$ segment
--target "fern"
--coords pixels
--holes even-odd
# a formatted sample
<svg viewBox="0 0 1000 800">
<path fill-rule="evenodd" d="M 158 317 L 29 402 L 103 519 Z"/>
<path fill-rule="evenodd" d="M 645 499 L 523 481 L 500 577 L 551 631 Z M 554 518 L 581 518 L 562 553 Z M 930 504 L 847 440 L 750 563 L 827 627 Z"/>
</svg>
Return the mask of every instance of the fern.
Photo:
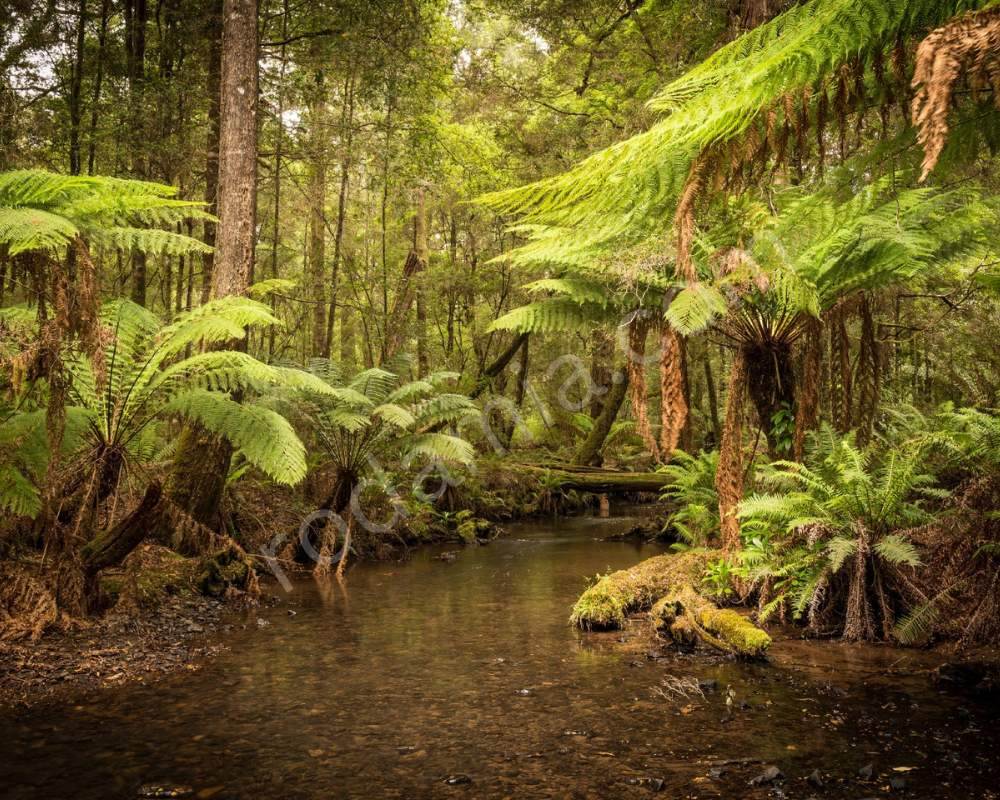
<svg viewBox="0 0 1000 800">
<path fill-rule="evenodd" d="M 31 250 L 59 254 L 77 237 L 81 237 L 93 247 L 175 255 L 204 252 L 210 249 L 201 241 L 164 228 L 189 219 L 214 219 L 203 210 L 203 203 L 174 200 L 175 189 L 158 184 L 96 176 L 66 176 L 39 170 L 20 170 L 0 174 L 0 245 L 6 245 L 12 257 Z"/>
</svg>

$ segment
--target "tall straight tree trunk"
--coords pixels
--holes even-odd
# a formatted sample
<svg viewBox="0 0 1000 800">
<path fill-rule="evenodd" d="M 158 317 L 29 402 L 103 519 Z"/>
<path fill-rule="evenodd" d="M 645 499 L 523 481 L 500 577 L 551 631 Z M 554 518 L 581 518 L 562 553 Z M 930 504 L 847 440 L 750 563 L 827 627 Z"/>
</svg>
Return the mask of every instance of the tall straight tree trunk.
<svg viewBox="0 0 1000 800">
<path fill-rule="evenodd" d="M 101 97 L 104 72 L 104 64 L 106 53 L 107 34 L 110 12 L 110 0 L 102 0 L 100 26 L 98 36 L 98 48 L 96 68 L 91 103 L 88 144 L 88 174 L 94 174 L 96 157 L 96 132 L 98 120 L 98 110 Z"/>
<path fill-rule="evenodd" d="M 207 71 L 206 90 L 208 98 L 208 119 L 205 170 L 205 192 L 204 199 L 208 211 L 215 216 L 218 212 L 219 153 L 220 147 L 220 105 L 223 23 L 223 0 L 208 0 L 205 23 L 205 31 L 209 46 L 207 61 Z M 201 298 L 202 304 L 210 298 L 216 254 L 214 250 L 202 255 Z M 217 224 L 211 221 L 204 221 L 203 238 L 206 244 L 214 248 L 216 244 Z"/>
<path fill-rule="evenodd" d="M 420 264 L 419 274 L 415 276 L 415 296 L 417 335 L 417 353 L 418 377 L 423 378 L 430 372 L 429 365 L 427 328 L 427 315 L 425 299 L 425 282 L 426 272 L 429 262 L 428 228 L 425 193 L 422 187 L 418 190 L 417 209 L 414 225 L 414 250 Z M 523 357 L 527 358 L 527 340 L 522 349 Z"/>
<path fill-rule="evenodd" d="M 327 124 L 327 104 L 325 94 L 322 85 L 316 87 L 317 96 L 313 100 L 310 110 L 310 136 L 309 196 L 310 208 L 308 258 L 308 272 L 313 315 L 312 336 L 312 356 L 320 356 L 326 351 L 325 338 L 326 333 L 325 250 L 326 224 L 325 207 L 326 203 L 327 155 L 326 139 L 328 135 Z"/>
<path fill-rule="evenodd" d="M 257 174 L 257 0 L 225 0 L 223 12 L 219 154 L 218 231 L 210 296 L 217 298 L 246 293 L 253 269 L 255 238 Z M 167 489 L 170 499 L 201 524 L 216 528 L 218 515 L 231 455 L 230 445 L 196 426 L 188 426 L 182 435 Z"/>
<path fill-rule="evenodd" d="M 660 325 L 660 349 L 661 411 L 660 448 L 663 459 L 669 459 L 671 453 L 681 445 L 682 437 L 687 426 L 688 416 L 688 386 L 686 370 L 685 342 L 667 321 L 662 321 Z"/>
<path fill-rule="evenodd" d="M 145 82 L 146 31 L 148 19 L 147 0 L 125 0 L 126 61 L 129 87 L 129 140 L 131 144 L 131 173 L 138 178 L 146 178 L 148 170 L 145 155 L 146 129 L 143 105 Z M 147 289 L 147 259 L 145 253 L 137 250 L 132 255 L 131 300 L 140 305 L 145 305 Z"/>
<path fill-rule="evenodd" d="M 382 363 L 389 361 L 399 352 L 406 338 L 407 326 L 410 310 L 418 296 L 421 275 L 427 267 L 427 248 L 426 215 L 424 191 L 421 187 L 417 192 L 414 234 L 414 245 L 407 257 L 393 307 L 386 320 L 384 346 L 382 356 Z M 418 331 L 418 349 L 420 336 Z"/>
<path fill-rule="evenodd" d="M 345 82 L 344 103 L 341 115 L 340 133 L 344 149 L 340 166 L 340 185 L 338 197 L 338 211 L 334 239 L 334 250 L 331 269 L 331 295 L 327 318 L 327 326 L 324 357 L 329 358 L 332 350 L 335 320 L 337 311 L 340 276 L 340 269 L 351 163 L 353 135 L 353 95 L 354 77 L 351 73 Z"/>
<path fill-rule="evenodd" d="M 69 135 L 70 139 L 69 148 L 70 173 L 74 175 L 81 174 L 81 159 L 80 140 L 82 113 L 82 92 L 86 20 L 87 14 L 87 0 L 79 0 L 76 33 L 76 50 L 71 74 L 70 85 L 69 106 L 70 128 Z"/>
<path fill-rule="evenodd" d="M 635 417 L 637 432 L 654 459 L 659 460 L 660 454 L 657 440 L 652 432 L 649 419 L 646 374 L 646 348 L 648 335 L 652 322 L 649 312 L 639 309 L 628 326 L 628 343 L 627 358 L 628 380 L 633 413 Z"/>
<path fill-rule="evenodd" d="M 822 347 L 822 322 L 818 319 L 810 318 L 807 323 L 802 355 L 803 364 L 797 394 L 797 401 L 795 413 L 795 427 L 793 445 L 793 457 L 797 462 L 803 459 L 807 434 L 816 427 L 819 419 Z"/>
</svg>

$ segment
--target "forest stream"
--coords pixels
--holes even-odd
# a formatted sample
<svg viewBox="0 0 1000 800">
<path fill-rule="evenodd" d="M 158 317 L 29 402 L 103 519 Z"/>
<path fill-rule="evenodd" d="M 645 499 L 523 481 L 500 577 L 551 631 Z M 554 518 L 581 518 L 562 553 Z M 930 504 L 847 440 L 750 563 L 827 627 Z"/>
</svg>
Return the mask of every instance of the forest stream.
<svg viewBox="0 0 1000 800">
<path fill-rule="evenodd" d="M 252 611 L 225 640 L 226 651 L 198 671 L 174 675 L 154 685 L 105 690 L 69 704 L 4 714 L 0 739 L 0 784 L 5 798 L 131 798 L 145 796 L 192 796 L 201 798 L 640 797 L 712 797 L 863 798 L 893 794 L 923 798 L 996 798 L 996 709 L 932 685 L 922 652 L 777 638 L 769 663 L 743 663 L 699 653 L 681 654 L 656 642 L 645 620 L 636 618 L 623 633 L 583 633 L 566 624 L 570 607 L 589 576 L 634 564 L 659 548 L 605 539 L 636 521 L 620 517 L 520 523 L 488 546 L 465 548 L 450 560 L 437 550 L 420 551 L 406 564 L 357 564 L 345 583 L 299 581 L 281 603 Z"/>
</svg>

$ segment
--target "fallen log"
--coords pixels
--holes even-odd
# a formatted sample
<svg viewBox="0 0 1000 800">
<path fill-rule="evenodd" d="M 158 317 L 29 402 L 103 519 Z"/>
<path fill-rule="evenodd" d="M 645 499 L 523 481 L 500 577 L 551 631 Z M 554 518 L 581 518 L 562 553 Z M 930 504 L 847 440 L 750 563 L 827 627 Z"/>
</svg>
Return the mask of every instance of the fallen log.
<svg viewBox="0 0 1000 800">
<path fill-rule="evenodd" d="M 631 568 L 611 573 L 603 577 L 581 595 L 573 609 L 570 620 L 573 624 L 585 629 L 604 629 L 621 627 L 630 613 L 652 608 L 651 614 L 658 629 L 667 632 L 674 641 L 683 644 L 693 644 L 700 641 L 714 648 L 743 657 L 762 657 L 772 641 L 766 633 L 733 609 L 721 609 L 694 588 L 700 581 L 709 561 L 716 557 L 716 553 L 708 550 L 693 550 L 684 553 L 657 556 L 646 560 Z"/>
<path fill-rule="evenodd" d="M 659 473 L 648 473 L 609 471 L 586 469 L 549 468 L 536 465 L 516 464 L 511 468 L 547 475 L 548 479 L 556 483 L 560 488 L 602 494 L 613 494 L 653 492 L 661 492 L 670 482 L 669 476 Z"/>
</svg>

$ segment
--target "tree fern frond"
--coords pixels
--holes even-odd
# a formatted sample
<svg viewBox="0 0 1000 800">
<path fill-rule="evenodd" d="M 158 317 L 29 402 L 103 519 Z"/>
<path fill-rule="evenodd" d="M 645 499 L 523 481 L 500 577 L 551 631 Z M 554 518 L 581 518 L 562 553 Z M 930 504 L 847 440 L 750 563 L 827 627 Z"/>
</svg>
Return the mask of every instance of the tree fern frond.
<svg viewBox="0 0 1000 800">
<path fill-rule="evenodd" d="M 211 432 L 225 439 L 242 453 L 247 460 L 277 482 L 292 485 L 301 481 L 307 471 L 304 447 L 289 423 L 277 413 L 259 406 L 238 403 L 225 394 L 203 390 L 191 390 L 175 397 L 165 406 L 168 412 L 177 413 L 196 421 Z"/>
</svg>

